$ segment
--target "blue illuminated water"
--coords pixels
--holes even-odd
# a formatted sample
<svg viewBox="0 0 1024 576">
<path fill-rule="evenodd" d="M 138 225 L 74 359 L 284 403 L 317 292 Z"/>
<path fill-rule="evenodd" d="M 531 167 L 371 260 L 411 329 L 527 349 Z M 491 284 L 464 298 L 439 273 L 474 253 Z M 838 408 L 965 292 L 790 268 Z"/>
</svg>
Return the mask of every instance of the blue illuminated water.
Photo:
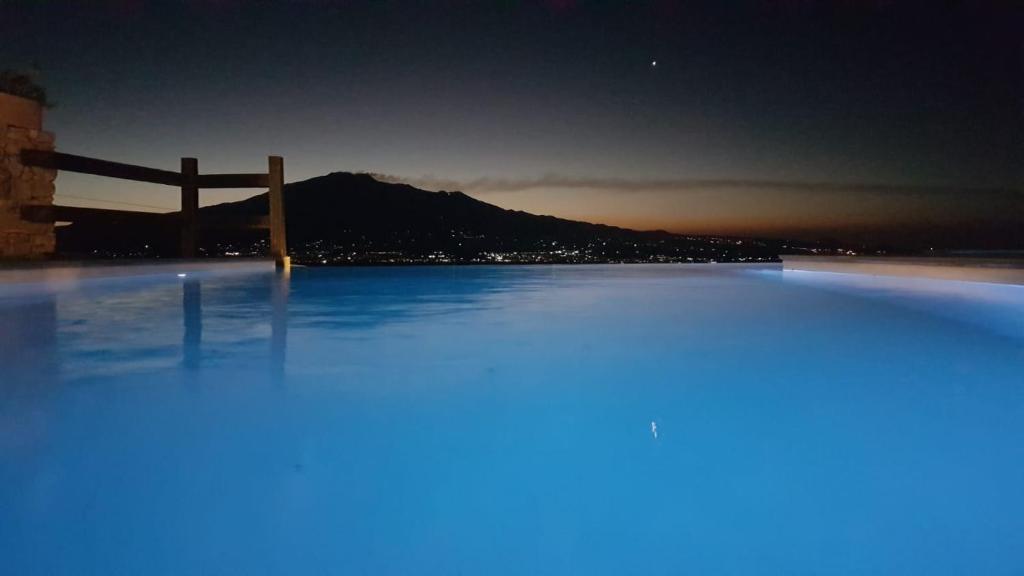
<svg viewBox="0 0 1024 576">
<path fill-rule="evenodd" d="M 0 574 L 75 574 L 987 574 L 1024 574 L 1024 287 L 726 267 L 658 266 L 295 269 L 289 280 L 267 273 L 93 281 L 65 291 L 53 286 L 0 290 Z"/>
</svg>

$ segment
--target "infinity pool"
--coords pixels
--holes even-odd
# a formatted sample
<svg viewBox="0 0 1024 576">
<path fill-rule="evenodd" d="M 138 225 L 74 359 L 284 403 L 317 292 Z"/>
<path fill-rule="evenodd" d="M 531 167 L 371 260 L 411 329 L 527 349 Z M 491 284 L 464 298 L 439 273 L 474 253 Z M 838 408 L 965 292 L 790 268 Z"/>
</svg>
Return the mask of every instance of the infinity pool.
<svg viewBox="0 0 1024 576">
<path fill-rule="evenodd" d="M 705 265 L 295 269 L 289 279 L 270 273 L 149 277 L 85 282 L 73 289 L 0 285 L 0 571 L 4 574 L 646 574 L 1021 574 L 1024 570 L 1024 287 Z"/>
</svg>

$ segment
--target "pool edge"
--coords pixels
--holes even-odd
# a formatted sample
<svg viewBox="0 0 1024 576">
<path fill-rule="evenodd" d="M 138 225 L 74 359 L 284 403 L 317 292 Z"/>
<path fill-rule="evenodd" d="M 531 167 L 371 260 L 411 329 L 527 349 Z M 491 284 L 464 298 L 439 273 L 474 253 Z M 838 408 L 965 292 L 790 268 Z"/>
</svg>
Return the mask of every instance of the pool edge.
<svg viewBox="0 0 1024 576">
<path fill-rule="evenodd" d="M 171 274 L 185 274 L 203 272 L 232 272 L 267 271 L 274 270 L 275 264 L 273 259 L 231 258 L 232 259 L 160 260 L 127 260 L 119 262 L 103 261 L 61 261 L 29 263 L 14 265 L 0 265 L 0 285 L 8 285 L 65 282 L 75 282 L 85 280 Z"/>
<path fill-rule="evenodd" d="M 896 257 L 798 256 L 783 256 L 783 270 L 845 273 L 884 276 L 909 277 L 1018 285 L 1024 285 L 1024 260 L 1018 259 Z"/>
</svg>

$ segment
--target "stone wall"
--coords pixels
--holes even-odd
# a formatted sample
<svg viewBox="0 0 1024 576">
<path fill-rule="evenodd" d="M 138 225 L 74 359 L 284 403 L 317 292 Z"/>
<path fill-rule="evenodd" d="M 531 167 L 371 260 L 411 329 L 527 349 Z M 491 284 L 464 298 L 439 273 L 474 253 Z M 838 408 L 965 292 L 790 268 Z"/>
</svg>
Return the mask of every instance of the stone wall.
<svg viewBox="0 0 1024 576">
<path fill-rule="evenodd" d="M 21 217 L 21 208 L 30 205 L 52 205 L 55 186 L 56 171 L 24 166 L 20 160 L 20 151 L 26 148 L 52 150 L 54 146 L 54 134 L 40 130 L 38 125 L 29 127 L 10 124 L 23 117 L 23 111 L 19 108 L 16 115 L 0 101 L 0 259 L 27 259 L 40 258 L 52 255 L 55 249 L 55 237 L 53 224 L 26 222 Z M 24 107 L 25 100 L 17 98 L 19 106 Z"/>
</svg>

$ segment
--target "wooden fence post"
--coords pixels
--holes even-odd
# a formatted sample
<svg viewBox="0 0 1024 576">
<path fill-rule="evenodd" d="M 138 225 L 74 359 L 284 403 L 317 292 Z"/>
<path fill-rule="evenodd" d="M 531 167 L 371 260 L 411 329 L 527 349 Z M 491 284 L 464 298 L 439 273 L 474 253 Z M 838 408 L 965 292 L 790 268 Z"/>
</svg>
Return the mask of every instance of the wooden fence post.
<svg viewBox="0 0 1024 576">
<path fill-rule="evenodd" d="M 198 162 L 196 158 L 181 158 L 181 258 L 193 258 L 197 257 L 199 228 L 198 223 Z"/>
<path fill-rule="evenodd" d="M 269 199 L 270 235 L 271 253 L 278 268 L 289 269 L 290 261 L 287 252 L 283 189 L 283 158 L 278 156 L 270 156 L 268 159 L 269 169 L 268 175 Z"/>
</svg>

